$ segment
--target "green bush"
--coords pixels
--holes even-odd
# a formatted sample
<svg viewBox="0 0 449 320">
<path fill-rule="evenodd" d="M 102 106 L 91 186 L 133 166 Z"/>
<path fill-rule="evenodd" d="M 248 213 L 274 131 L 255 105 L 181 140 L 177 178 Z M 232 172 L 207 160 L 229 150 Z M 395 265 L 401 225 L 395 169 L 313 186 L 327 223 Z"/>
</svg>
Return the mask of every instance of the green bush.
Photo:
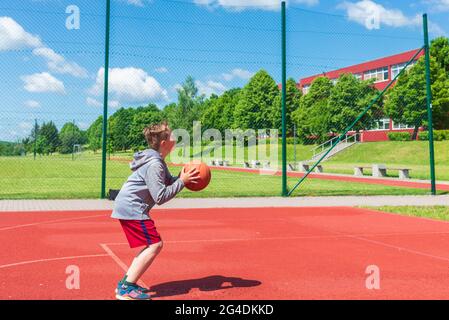
<svg viewBox="0 0 449 320">
<path fill-rule="evenodd" d="M 411 139 L 411 134 L 408 132 L 391 132 L 387 134 L 390 141 L 410 141 Z"/>
<path fill-rule="evenodd" d="M 440 141 L 445 140 L 444 137 L 445 139 L 443 132 L 441 131 L 434 131 L 434 141 Z"/>
<path fill-rule="evenodd" d="M 440 141 L 449 140 L 449 130 L 434 130 L 434 141 Z M 424 131 L 419 133 L 419 140 L 424 141 L 428 141 L 429 139 L 428 134 L 429 136 L 428 131 Z"/>
<path fill-rule="evenodd" d="M 440 141 L 445 140 L 449 140 L 449 130 L 436 130 L 437 134 L 439 135 L 441 139 Z"/>
<path fill-rule="evenodd" d="M 295 142 L 294 143 L 295 138 L 293 137 L 287 137 L 286 140 L 287 144 L 292 144 L 292 146 Z M 299 138 L 297 136 L 296 140 L 296 144 L 301 144 L 301 142 Z M 279 138 L 278 141 L 279 145 L 283 144 L 282 143 L 282 138 Z"/>
<path fill-rule="evenodd" d="M 422 131 L 418 133 L 418 139 L 421 141 L 428 141 L 429 137 L 428 139 L 428 131 Z"/>
</svg>

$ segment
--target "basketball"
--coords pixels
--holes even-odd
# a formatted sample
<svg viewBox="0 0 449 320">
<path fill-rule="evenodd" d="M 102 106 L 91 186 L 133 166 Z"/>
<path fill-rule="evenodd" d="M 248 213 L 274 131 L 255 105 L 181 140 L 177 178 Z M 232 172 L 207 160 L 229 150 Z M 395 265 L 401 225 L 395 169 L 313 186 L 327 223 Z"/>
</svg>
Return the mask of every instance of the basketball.
<svg viewBox="0 0 449 320">
<path fill-rule="evenodd" d="M 199 172 L 199 180 L 195 183 L 190 183 L 186 185 L 186 189 L 187 188 L 192 191 L 200 191 L 207 187 L 211 179 L 211 172 L 208 166 L 204 163 L 200 161 L 193 161 L 184 165 L 184 170 L 187 172 L 193 168 L 196 168 Z"/>
</svg>

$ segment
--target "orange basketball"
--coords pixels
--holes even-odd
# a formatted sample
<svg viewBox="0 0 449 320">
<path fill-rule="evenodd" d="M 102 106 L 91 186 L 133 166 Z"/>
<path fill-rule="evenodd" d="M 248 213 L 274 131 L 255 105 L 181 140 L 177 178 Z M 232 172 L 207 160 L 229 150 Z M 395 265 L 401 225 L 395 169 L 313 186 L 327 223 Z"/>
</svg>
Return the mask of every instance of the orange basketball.
<svg viewBox="0 0 449 320">
<path fill-rule="evenodd" d="M 208 166 L 204 163 L 200 161 L 193 161 L 184 165 L 184 169 L 186 172 L 190 170 L 195 167 L 199 172 L 200 179 L 195 183 L 187 184 L 186 187 L 187 188 L 192 191 L 200 191 L 207 187 L 211 179 L 211 172 Z"/>
</svg>

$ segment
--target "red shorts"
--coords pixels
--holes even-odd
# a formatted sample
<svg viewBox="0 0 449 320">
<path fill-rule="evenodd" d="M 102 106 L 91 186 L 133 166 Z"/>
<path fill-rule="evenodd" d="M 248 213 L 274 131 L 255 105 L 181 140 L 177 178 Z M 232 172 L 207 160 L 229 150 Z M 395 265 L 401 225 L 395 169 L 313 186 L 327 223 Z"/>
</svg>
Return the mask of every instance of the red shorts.
<svg viewBox="0 0 449 320">
<path fill-rule="evenodd" d="M 149 219 L 150 220 L 120 220 L 121 225 L 131 248 L 134 248 L 142 246 L 148 246 L 162 241 L 161 237 L 157 231 L 153 220 Z"/>
</svg>

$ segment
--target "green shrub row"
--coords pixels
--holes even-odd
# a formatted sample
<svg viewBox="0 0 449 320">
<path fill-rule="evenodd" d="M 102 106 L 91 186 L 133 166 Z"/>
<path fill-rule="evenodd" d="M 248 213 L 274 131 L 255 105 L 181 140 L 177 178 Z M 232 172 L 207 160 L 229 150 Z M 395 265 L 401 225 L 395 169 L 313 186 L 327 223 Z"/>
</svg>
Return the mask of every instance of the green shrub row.
<svg viewBox="0 0 449 320">
<path fill-rule="evenodd" d="M 449 130 L 434 130 L 433 134 L 434 136 L 434 141 L 438 141 L 449 140 Z M 418 134 L 418 139 L 422 141 L 428 141 L 429 139 L 429 135 L 428 131 L 423 131 Z"/>
<path fill-rule="evenodd" d="M 389 140 L 392 141 L 410 141 L 411 139 L 411 133 L 409 132 L 389 132 L 388 135 Z"/>
</svg>

